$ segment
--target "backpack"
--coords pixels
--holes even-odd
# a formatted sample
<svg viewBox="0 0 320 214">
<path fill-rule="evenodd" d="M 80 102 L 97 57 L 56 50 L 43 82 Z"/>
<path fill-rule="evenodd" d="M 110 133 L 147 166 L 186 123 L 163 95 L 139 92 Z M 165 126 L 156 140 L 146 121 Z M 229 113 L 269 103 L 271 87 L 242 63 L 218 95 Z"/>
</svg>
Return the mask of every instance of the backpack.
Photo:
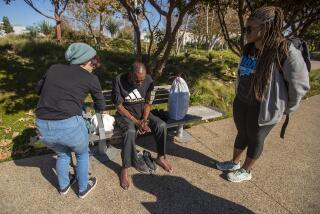
<svg viewBox="0 0 320 214">
<path fill-rule="evenodd" d="M 301 51 L 302 55 L 306 65 L 308 72 L 310 72 L 311 68 L 310 53 L 308 49 L 307 43 L 302 39 L 301 38 L 291 37 L 293 38 L 288 38 L 289 46 L 292 44 L 293 44 L 295 48 Z M 286 117 L 285 121 L 281 129 L 280 136 L 283 140 L 284 138 L 285 132 L 289 122 L 289 114 L 287 114 Z M 285 63 L 284 62 L 284 60 L 283 60 L 281 64 Z"/>
<path fill-rule="evenodd" d="M 308 49 L 307 43 L 302 39 L 300 38 L 293 37 L 288 39 L 289 43 L 290 44 L 288 45 L 293 44 L 295 48 L 301 51 L 303 57 L 309 73 L 311 69 L 310 53 Z"/>
</svg>

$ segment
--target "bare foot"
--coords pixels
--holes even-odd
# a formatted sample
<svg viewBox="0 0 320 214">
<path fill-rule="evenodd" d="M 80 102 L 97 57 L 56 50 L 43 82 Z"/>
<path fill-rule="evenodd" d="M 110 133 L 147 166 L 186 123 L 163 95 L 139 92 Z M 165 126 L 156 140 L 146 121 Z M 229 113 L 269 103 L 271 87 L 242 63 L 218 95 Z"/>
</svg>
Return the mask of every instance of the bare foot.
<svg viewBox="0 0 320 214">
<path fill-rule="evenodd" d="M 128 190 L 130 186 L 130 182 L 129 178 L 128 169 L 126 168 L 121 170 L 120 183 L 121 187 L 125 190 Z"/>
<path fill-rule="evenodd" d="M 155 160 L 158 165 L 162 167 L 165 171 L 172 173 L 172 167 L 168 161 L 162 156 L 160 157 L 159 157 Z"/>
</svg>

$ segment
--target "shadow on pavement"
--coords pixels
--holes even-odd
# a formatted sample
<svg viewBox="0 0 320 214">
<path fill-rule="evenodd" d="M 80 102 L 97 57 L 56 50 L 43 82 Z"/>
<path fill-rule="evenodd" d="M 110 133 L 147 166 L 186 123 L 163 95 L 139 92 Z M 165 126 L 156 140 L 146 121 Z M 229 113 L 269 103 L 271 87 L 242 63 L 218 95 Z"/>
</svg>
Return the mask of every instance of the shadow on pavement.
<svg viewBox="0 0 320 214">
<path fill-rule="evenodd" d="M 174 176 L 153 176 L 140 174 L 132 175 L 133 184 L 138 188 L 153 195 L 157 198 L 155 202 L 142 202 L 143 206 L 151 213 L 175 213 L 177 214 L 194 213 L 254 213 L 245 207 L 225 199 L 206 192 L 194 186 L 183 178 Z"/>
<path fill-rule="evenodd" d="M 174 156 L 186 159 L 210 168 L 215 168 L 215 164 L 217 161 L 208 156 L 197 151 L 186 147 L 178 143 L 174 143 L 174 141 L 172 138 L 168 137 L 166 150 L 168 155 Z M 135 143 L 145 149 L 155 152 L 156 152 L 156 143 L 152 135 L 148 135 L 146 136 L 138 137 Z M 120 181 L 121 165 L 113 161 L 100 161 L 98 155 L 97 157 L 97 153 L 93 153 L 93 156 L 100 162 L 113 171 L 117 175 L 118 175 Z M 112 145 L 120 149 L 121 149 L 121 144 L 116 144 L 118 145 Z"/>
<path fill-rule="evenodd" d="M 175 143 L 173 138 L 168 136 L 167 142 L 166 149 L 168 155 L 174 156 L 190 160 L 191 161 L 210 168 L 215 168 L 215 163 L 218 161 L 202 153 L 192 149 L 186 147 L 182 144 L 178 143 Z M 144 137 L 140 137 L 146 139 L 141 139 L 137 144 L 144 148 L 154 152 L 156 152 L 156 143 L 154 139 L 151 135 Z M 150 139 L 149 141 L 147 140 Z"/>
<path fill-rule="evenodd" d="M 55 167 L 56 159 L 52 156 L 54 155 L 45 155 L 47 156 L 42 156 L 24 159 L 14 160 L 14 162 L 17 166 L 26 167 L 34 167 L 39 168 L 42 175 L 52 186 L 56 188 L 58 187 L 58 183 L 57 178 L 55 171 Z"/>
</svg>

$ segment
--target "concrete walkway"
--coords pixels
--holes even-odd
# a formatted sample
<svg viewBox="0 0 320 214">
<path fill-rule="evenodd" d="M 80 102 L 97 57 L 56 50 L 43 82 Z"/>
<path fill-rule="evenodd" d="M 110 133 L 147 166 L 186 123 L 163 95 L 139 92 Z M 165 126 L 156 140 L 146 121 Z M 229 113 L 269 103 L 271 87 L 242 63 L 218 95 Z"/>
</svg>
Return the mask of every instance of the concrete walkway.
<svg viewBox="0 0 320 214">
<path fill-rule="evenodd" d="M 311 61 L 311 70 L 313 70 L 320 69 L 320 61 L 312 60 Z"/>
<path fill-rule="evenodd" d="M 225 180 L 223 174 L 214 168 L 214 162 L 230 159 L 236 131 L 232 119 L 228 119 L 194 126 L 187 131 L 194 137 L 193 142 L 183 145 L 171 142 L 168 146 L 169 158 L 174 167 L 174 173 L 168 174 L 159 168 L 156 175 L 145 175 L 137 173 L 133 168 L 131 172 L 133 185 L 129 191 L 124 191 L 119 187 L 120 156 L 113 162 L 101 163 L 94 157 L 91 162 L 91 171 L 98 179 L 97 187 L 87 198 L 82 200 L 77 198 L 75 190 L 71 190 L 66 197 L 60 196 L 55 189 L 57 182 L 54 169 L 55 157 L 50 155 L 2 163 L 0 165 L 0 213 L 146 213 L 319 213 L 320 209 L 320 167 L 320 130 L 320 96 L 315 96 L 304 101 L 299 111 L 293 114 L 285 138 L 285 142 L 281 141 L 279 137 L 280 124 L 273 130 L 267 139 L 263 155 L 253 171 L 253 180 L 242 183 L 232 183 Z M 140 145 L 154 151 L 154 144 L 149 136 L 141 140 Z"/>
</svg>

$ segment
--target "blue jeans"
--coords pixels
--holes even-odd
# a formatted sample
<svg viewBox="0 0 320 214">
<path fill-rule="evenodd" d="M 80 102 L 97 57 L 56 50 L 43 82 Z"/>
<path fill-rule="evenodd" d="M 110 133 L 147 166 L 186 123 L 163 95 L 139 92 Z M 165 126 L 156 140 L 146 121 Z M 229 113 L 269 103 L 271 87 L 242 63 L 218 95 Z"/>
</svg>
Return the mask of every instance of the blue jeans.
<svg viewBox="0 0 320 214">
<path fill-rule="evenodd" d="M 69 169 L 71 157 L 71 152 L 75 152 L 77 163 L 76 171 L 79 190 L 79 192 L 83 192 L 87 189 L 88 181 L 89 155 L 89 146 L 88 148 L 89 138 L 88 131 L 86 127 L 84 119 L 80 116 L 74 116 L 67 119 L 61 120 L 48 120 L 36 119 L 36 124 L 37 128 L 40 133 L 40 140 L 45 144 L 51 149 L 57 153 L 58 157 L 56 164 L 56 168 L 58 179 L 60 189 L 64 189 L 70 184 L 69 175 Z"/>
</svg>

